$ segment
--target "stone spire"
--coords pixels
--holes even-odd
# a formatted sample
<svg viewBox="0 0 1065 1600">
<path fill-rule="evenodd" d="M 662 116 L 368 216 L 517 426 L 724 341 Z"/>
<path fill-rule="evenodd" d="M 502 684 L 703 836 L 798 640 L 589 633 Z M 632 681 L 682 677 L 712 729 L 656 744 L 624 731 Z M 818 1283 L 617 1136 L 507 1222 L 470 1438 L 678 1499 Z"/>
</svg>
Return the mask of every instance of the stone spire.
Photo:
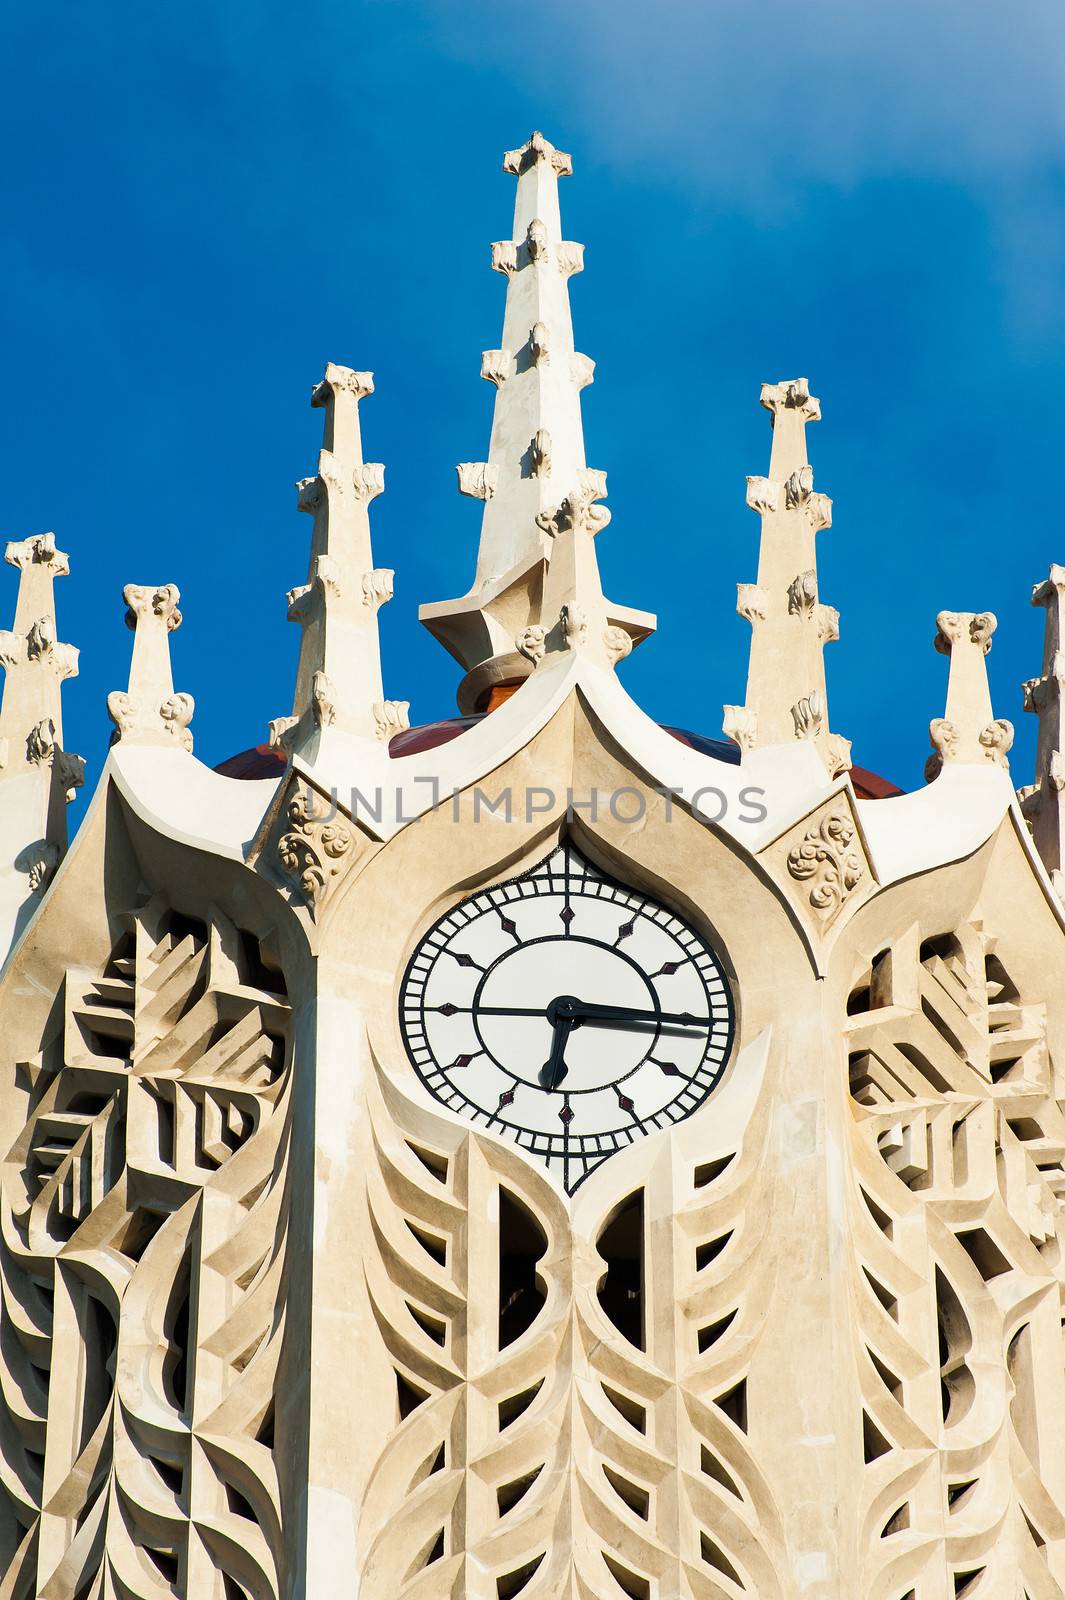
<svg viewBox="0 0 1065 1600">
<path fill-rule="evenodd" d="M 994 718 L 986 665 L 997 620 L 992 613 L 958 613 L 943 611 L 938 614 L 934 647 L 950 661 L 945 716 L 931 721 L 929 731 L 934 753 L 926 763 L 925 778 L 935 779 L 945 763 L 983 764 L 989 762 L 1008 768 L 1007 754 L 1013 742 L 1014 730 L 1011 722 Z"/>
<path fill-rule="evenodd" d="M 595 363 L 574 349 L 567 281 L 583 268 L 583 246 L 562 239 L 557 180 L 573 172 L 571 159 L 535 132 L 523 148 L 505 153 L 504 170 L 518 177 L 512 239 L 492 244 L 492 266 L 507 278 L 502 348 L 483 352 L 481 375 L 497 388 L 488 461 L 458 465 L 459 492 L 484 501 L 477 567 L 471 591 L 459 599 L 421 606 L 420 619 L 468 671 L 458 695 L 462 710 L 474 710 L 495 684 L 520 680 L 552 648 L 573 648 L 576 631 L 566 646 L 559 620 L 562 605 L 602 611 L 606 626 L 623 630 L 628 642 L 622 653 L 655 629 L 655 617 L 604 602 L 591 537 L 609 522 L 609 512 L 595 503 L 606 496 L 606 474 L 586 467 L 579 392 L 591 382 Z M 559 528 L 589 535 L 573 565 L 572 583 L 546 577 L 557 556 Z M 582 635 L 602 655 L 599 625 Z"/>
<path fill-rule="evenodd" d="M 813 489 L 813 472 L 808 460 L 805 432 L 807 422 L 820 420 L 820 402 L 811 395 L 806 378 L 762 386 L 761 403 L 772 416 L 772 443 L 769 476 L 747 478 L 747 504 L 761 516 L 762 524 L 757 584 L 738 584 L 737 611 L 751 623 L 752 635 L 745 705 L 725 707 L 724 730 L 745 752 L 810 739 L 833 775 L 850 766 L 850 742 L 829 732 L 823 653 L 824 643 L 838 638 L 838 611 L 819 601 L 816 558 L 816 534 L 831 526 L 831 500 Z"/>
<path fill-rule="evenodd" d="M 194 700 L 189 694 L 174 692 L 168 636 L 180 626 L 182 618 L 178 605 L 180 594 L 175 584 L 158 586 L 130 584 L 123 589 L 127 625 L 134 633 L 128 689 L 108 694 L 107 711 L 115 726 L 111 742 L 174 747 L 192 752 L 193 740 L 190 725 L 194 711 Z"/>
<path fill-rule="evenodd" d="M 323 380 L 312 389 L 311 406 L 325 410 L 324 433 L 317 474 L 297 483 L 297 509 L 314 516 L 307 583 L 288 592 L 288 617 L 303 627 L 292 715 L 271 721 L 270 742 L 300 753 L 325 728 L 347 736 L 387 738 L 407 726 L 407 703 L 383 700 L 377 617 L 379 607 L 393 596 L 393 570 L 373 567 L 368 504 L 384 490 L 384 465 L 363 460 L 358 402 L 374 391 L 372 375 L 328 362 Z"/>
<path fill-rule="evenodd" d="M 84 780 L 84 762 L 62 749 L 61 684 L 78 672 L 78 649 L 57 641 L 54 580 L 69 573 L 68 557 L 57 549 L 51 532 L 6 545 L 5 559 L 20 570 L 13 630 L 0 632 L 0 662 L 6 670 L 0 716 L 0 823 L 3 831 L 5 860 L 22 877 L 20 895 L 43 888 L 67 846 L 66 804 Z"/>
<path fill-rule="evenodd" d="M 1035 784 L 1018 791 L 1022 809 L 1030 825 L 1036 848 L 1060 895 L 1065 899 L 1065 876 L 1063 856 L 1065 837 L 1065 707 L 1062 700 L 1065 668 L 1065 567 L 1053 564 L 1047 580 L 1033 587 L 1032 604 L 1046 609 L 1042 675 L 1023 684 L 1025 710 L 1038 715 L 1038 729 Z"/>
</svg>

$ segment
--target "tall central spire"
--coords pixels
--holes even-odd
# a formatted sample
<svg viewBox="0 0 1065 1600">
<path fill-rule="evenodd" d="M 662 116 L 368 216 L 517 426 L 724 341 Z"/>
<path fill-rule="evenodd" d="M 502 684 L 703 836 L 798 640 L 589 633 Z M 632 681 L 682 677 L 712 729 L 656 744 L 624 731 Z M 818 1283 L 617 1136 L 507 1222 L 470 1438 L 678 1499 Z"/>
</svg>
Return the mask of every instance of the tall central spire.
<svg viewBox="0 0 1065 1600">
<path fill-rule="evenodd" d="M 581 525 L 593 535 L 609 522 L 609 512 L 594 503 L 606 496 L 606 473 L 586 467 L 579 392 L 592 381 L 594 362 L 575 350 L 567 289 L 570 276 L 583 269 L 583 245 L 562 239 L 557 180 L 572 173 L 571 159 L 536 132 L 522 148 L 505 153 L 503 167 L 518 178 L 512 239 L 492 244 L 492 266 L 508 280 L 502 348 L 483 352 L 481 374 L 497 388 L 488 461 L 461 463 L 457 469 L 460 492 L 485 502 L 473 588 L 460 599 L 422 605 L 419 617 L 468 671 L 458 695 L 463 710 L 474 710 L 494 684 L 522 679 L 543 656 L 542 639 L 565 642 L 565 629 L 558 630 L 559 605 L 604 611 L 606 625 L 623 629 L 629 647 L 654 630 L 653 616 L 604 603 L 594 555 L 570 568 L 585 575 L 581 592 L 545 595 L 545 580 L 566 506 L 580 509 Z M 529 649 L 529 631 L 538 636 Z"/>
</svg>

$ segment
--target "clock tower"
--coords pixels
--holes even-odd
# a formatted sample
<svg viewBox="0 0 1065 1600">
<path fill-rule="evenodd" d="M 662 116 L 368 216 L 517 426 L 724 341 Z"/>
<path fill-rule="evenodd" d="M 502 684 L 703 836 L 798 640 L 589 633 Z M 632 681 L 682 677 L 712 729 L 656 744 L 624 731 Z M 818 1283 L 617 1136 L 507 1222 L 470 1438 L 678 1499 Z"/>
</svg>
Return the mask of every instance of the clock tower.
<svg viewBox="0 0 1065 1600">
<path fill-rule="evenodd" d="M 501 345 L 481 357 L 496 400 L 487 460 L 458 465 L 458 489 L 484 508 L 470 589 L 421 606 L 421 620 L 459 665 L 458 718 L 416 728 L 382 682 L 377 621 L 394 583 L 371 549 L 371 511 L 385 468 L 363 457 L 373 375 L 329 362 L 310 397 L 324 424 L 317 469 L 296 491 L 311 524 L 307 577 L 287 594 L 300 645 L 293 697 L 262 743 L 211 770 L 194 756 L 192 698 L 174 688 L 170 643 L 182 617 L 173 583 L 128 584 L 123 597 L 133 640 L 128 686 L 108 697 L 113 746 L 70 849 L 63 814 L 82 764 L 63 750 L 59 687 L 78 659 L 57 637 L 53 580 L 69 568 L 50 533 L 7 546 L 20 581 L 13 630 L 2 635 L 0 975 L 0 1600 L 953 1600 L 1065 1598 L 1065 1079 L 1065 913 L 1062 906 L 1062 567 L 1033 591 L 1046 623 L 1042 672 L 1023 687 L 1040 729 L 1035 782 L 1016 791 L 1007 763 L 1014 730 L 992 707 L 986 663 L 997 621 L 990 612 L 940 611 L 934 642 L 948 669 L 924 787 L 907 795 L 857 765 L 829 719 L 824 657 L 840 619 L 819 594 L 816 542 L 833 517 L 808 460 L 807 431 L 821 411 L 805 377 L 763 384 L 768 463 L 745 487 L 761 531 L 754 580 L 737 586 L 751 638 L 746 698 L 707 733 L 657 725 L 624 690 L 624 661 L 656 628 L 652 613 L 606 599 L 597 554 L 609 550 L 606 473 L 585 463 L 580 404 L 595 364 L 575 348 L 567 289 L 584 249 L 563 237 L 557 192 L 571 159 L 538 133 L 502 163 L 517 187 L 512 234 L 491 248 L 506 291 Z"/>
</svg>

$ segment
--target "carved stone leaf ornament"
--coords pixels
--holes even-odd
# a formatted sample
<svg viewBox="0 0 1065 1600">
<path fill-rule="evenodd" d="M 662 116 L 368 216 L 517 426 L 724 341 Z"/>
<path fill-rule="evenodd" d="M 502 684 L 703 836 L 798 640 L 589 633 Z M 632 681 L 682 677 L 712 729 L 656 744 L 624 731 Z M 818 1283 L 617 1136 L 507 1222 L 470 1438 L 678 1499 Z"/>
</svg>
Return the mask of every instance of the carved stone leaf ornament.
<svg viewBox="0 0 1065 1600">
<path fill-rule="evenodd" d="M 810 905 L 825 918 L 839 908 L 865 874 L 861 852 L 853 846 L 856 830 L 854 820 L 843 812 L 830 812 L 806 831 L 800 843 L 790 850 L 787 857 L 787 867 L 792 878 L 801 882 L 811 881 L 808 897 Z"/>
<path fill-rule="evenodd" d="M 313 799 L 326 809 L 328 804 L 324 797 L 300 791 L 289 801 L 286 813 L 290 828 L 278 841 L 277 852 L 280 865 L 287 876 L 296 880 L 302 893 L 314 909 L 324 901 L 339 875 L 343 859 L 352 852 L 356 836 L 349 825 L 327 809 L 316 811 Z"/>
</svg>

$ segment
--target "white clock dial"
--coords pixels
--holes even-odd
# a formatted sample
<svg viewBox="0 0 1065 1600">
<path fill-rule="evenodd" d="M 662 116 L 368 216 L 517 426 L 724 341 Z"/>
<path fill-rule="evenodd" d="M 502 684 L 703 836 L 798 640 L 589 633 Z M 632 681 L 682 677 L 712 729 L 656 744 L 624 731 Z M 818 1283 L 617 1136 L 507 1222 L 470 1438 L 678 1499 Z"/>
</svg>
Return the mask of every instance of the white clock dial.
<svg viewBox="0 0 1065 1600">
<path fill-rule="evenodd" d="M 642 1135 L 684 1118 L 705 1099 L 726 1066 L 734 1032 L 732 997 L 713 949 L 687 922 L 652 899 L 607 877 L 566 841 L 529 872 L 466 898 L 438 920 L 417 946 L 403 978 L 400 1000 L 401 1029 L 411 1062 L 430 1093 L 458 1114 L 509 1139 L 543 1160 L 571 1192 L 598 1164 Z"/>
</svg>

